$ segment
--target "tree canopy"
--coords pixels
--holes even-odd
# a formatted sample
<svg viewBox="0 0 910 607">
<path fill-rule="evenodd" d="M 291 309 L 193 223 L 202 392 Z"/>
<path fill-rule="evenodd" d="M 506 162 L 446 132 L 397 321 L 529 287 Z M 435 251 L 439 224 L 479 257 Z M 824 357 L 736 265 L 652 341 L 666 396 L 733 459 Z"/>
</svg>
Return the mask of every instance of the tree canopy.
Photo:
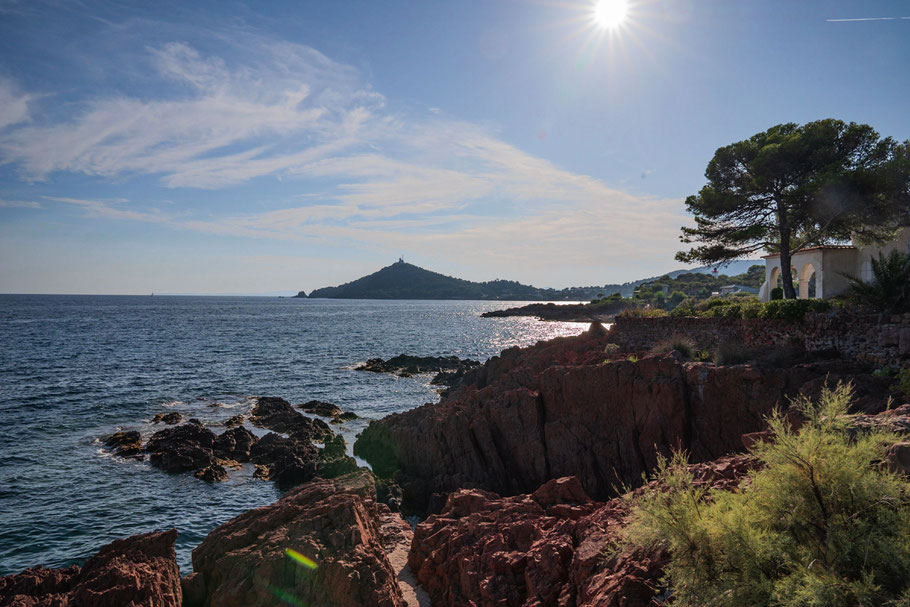
<svg viewBox="0 0 910 607">
<path fill-rule="evenodd" d="M 870 126 L 827 119 L 801 125 L 790 123 L 775 126 L 748 139 L 718 149 L 706 169 L 707 184 L 696 195 L 687 197 L 686 207 L 695 217 L 695 228 L 683 227 L 681 241 L 696 245 L 690 250 L 677 253 L 676 259 L 685 262 L 717 263 L 746 256 L 762 249 L 781 254 L 781 276 L 786 298 L 795 298 L 790 261 L 792 254 L 809 247 L 846 241 L 856 232 L 871 241 L 882 240 L 891 236 L 898 225 L 908 223 L 908 201 L 910 197 L 910 141 L 899 144 L 889 137 L 883 138 Z"/>
</svg>

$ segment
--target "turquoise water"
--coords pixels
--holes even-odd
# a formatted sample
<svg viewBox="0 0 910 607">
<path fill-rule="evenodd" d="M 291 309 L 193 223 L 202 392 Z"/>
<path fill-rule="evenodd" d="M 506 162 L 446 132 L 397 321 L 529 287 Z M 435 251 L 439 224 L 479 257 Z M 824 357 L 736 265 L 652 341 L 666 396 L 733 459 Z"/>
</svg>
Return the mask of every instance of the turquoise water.
<svg viewBox="0 0 910 607">
<path fill-rule="evenodd" d="M 162 427 L 150 424 L 155 413 L 174 410 L 213 424 L 249 409 L 251 395 L 281 396 L 294 403 L 315 399 L 330 401 L 365 418 L 345 425 L 343 432 L 350 444 L 369 419 L 405 410 L 438 398 L 426 375 L 407 378 L 353 371 L 352 366 L 369 358 L 401 354 L 448 355 L 484 360 L 505 348 L 583 331 L 587 325 L 572 323 L 546 323 L 527 318 L 482 319 L 481 312 L 517 305 L 513 302 L 370 301 L 227 297 L 0 296 L 0 576 L 34 565 L 59 567 L 85 559 L 110 540 L 141 532 L 176 527 L 178 559 L 183 574 L 189 573 L 190 552 L 213 527 L 251 508 L 273 502 L 280 494 L 272 483 L 254 479 L 250 468 L 234 471 L 228 482 L 211 485 L 187 475 L 170 475 L 143 463 L 109 457 L 96 440 L 120 428 L 140 430 L 145 436 Z"/>
</svg>

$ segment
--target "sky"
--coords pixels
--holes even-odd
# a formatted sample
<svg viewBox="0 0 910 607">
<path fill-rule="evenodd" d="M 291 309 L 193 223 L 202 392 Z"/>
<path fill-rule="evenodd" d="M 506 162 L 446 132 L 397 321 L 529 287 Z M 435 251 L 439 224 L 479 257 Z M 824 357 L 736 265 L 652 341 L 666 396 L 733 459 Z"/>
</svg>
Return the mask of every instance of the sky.
<svg viewBox="0 0 910 607">
<path fill-rule="evenodd" d="M 291 293 L 351 281 L 399 259 L 467 280 L 511 279 L 542 287 L 600 285 L 647 277 L 678 269 L 679 227 L 692 224 L 683 200 L 704 185 L 704 169 L 716 149 L 781 123 L 833 118 L 869 124 L 884 136 L 910 140 L 910 1 L 630 0 L 625 21 L 615 29 L 598 26 L 591 1 L 533 0 L 397 0 L 136 2 L 0 0 L 0 293 L 161 293 L 240 294 Z"/>
</svg>

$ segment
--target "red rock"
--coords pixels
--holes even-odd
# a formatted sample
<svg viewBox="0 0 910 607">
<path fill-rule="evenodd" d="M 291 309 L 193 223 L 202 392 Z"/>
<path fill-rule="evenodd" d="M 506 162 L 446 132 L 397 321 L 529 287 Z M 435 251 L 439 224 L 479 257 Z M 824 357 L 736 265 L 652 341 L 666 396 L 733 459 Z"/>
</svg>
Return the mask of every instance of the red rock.
<svg viewBox="0 0 910 607">
<path fill-rule="evenodd" d="M 0 578 L 0 606 L 24 607 L 182 607 L 181 583 L 174 548 L 177 531 L 173 530 L 143 534 L 115 541 L 101 548 L 98 553 L 87 560 L 81 569 L 75 565 L 65 569 L 55 570 L 36 567 L 16 575 Z"/>
<path fill-rule="evenodd" d="M 369 471 L 362 470 L 331 480 L 317 479 L 297 487 L 274 504 L 247 512 L 216 528 L 192 553 L 194 571 L 202 577 L 205 594 L 204 607 L 264 607 L 282 603 L 346 607 L 364 606 L 397 607 L 405 605 L 395 572 L 387 557 L 388 548 L 383 544 L 383 527 L 391 517 L 398 518 L 398 533 L 409 532 L 402 520 L 374 500 L 375 487 Z M 308 567 L 305 560 L 291 557 L 295 552 L 315 563 L 315 568 Z"/>
<path fill-rule="evenodd" d="M 577 478 L 552 479 L 532 494 L 504 498 L 478 489 L 462 489 L 451 494 L 440 514 L 430 516 L 416 527 L 408 562 L 436 607 L 499 605 L 511 607 L 565 606 L 570 607 L 644 607 L 653 605 L 652 599 L 661 591 L 661 579 L 668 556 L 661 550 L 645 553 L 626 550 L 610 554 L 618 530 L 625 522 L 628 512 L 625 502 L 617 498 L 604 503 L 593 502 L 585 495 Z M 693 476 L 714 488 L 733 489 L 755 465 L 747 456 L 737 456 L 690 466 Z"/>
<path fill-rule="evenodd" d="M 643 472 L 653 469 L 660 454 L 669 454 L 673 448 L 687 449 L 694 461 L 706 461 L 742 449 L 741 436 L 765 429 L 764 418 L 777 406 L 787 406 L 791 397 L 801 392 L 816 393 L 827 381 L 857 377 L 857 367 L 836 360 L 781 369 L 748 365 L 726 366 L 682 362 L 675 355 L 647 356 L 637 362 L 604 360 L 603 349 L 608 338 L 596 331 L 577 337 L 552 340 L 525 349 L 511 348 L 465 377 L 462 386 L 440 402 L 372 422 L 355 445 L 355 452 L 374 464 L 382 475 L 392 475 L 403 491 L 403 507 L 419 511 L 439 512 L 445 495 L 461 487 L 479 487 L 505 496 L 531 492 L 552 477 L 577 476 L 586 493 L 600 500 L 612 496 L 617 485 L 637 485 Z M 879 385 L 872 381 L 857 385 L 870 393 Z"/>
</svg>

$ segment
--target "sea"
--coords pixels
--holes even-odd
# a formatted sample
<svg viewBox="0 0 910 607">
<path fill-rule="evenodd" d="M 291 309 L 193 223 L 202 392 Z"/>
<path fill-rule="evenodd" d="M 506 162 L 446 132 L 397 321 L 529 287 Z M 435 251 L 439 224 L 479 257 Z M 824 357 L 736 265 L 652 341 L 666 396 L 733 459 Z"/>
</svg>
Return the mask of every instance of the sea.
<svg viewBox="0 0 910 607">
<path fill-rule="evenodd" d="M 344 300 L 248 297 L 0 295 L 0 576 L 15 573 L 36 564 L 54 568 L 82 562 L 111 540 L 154 530 L 178 528 L 177 557 L 183 576 L 191 572 L 191 552 L 214 527 L 249 509 L 275 502 L 282 494 L 272 482 L 254 479 L 251 465 L 232 472 L 228 482 L 209 484 L 186 474 L 168 474 L 146 462 L 112 457 L 99 440 L 117 430 L 139 430 L 145 439 L 164 425 L 151 423 L 156 413 L 176 411 L 210 425 L 217 434 L 224 419 L 250 410 L 256 396 L 279 396 L 295 404 L 314 399 L 331 402 L 363 418 L 340 426 L 349 447 L 370 420 L 438 400 L 437 387 L 429 384 L 430 375 L 407 377 L 356 371 L 354 366 L 370 358 L 408 354 L 430 356 L 451 355 L 483 361 L 507 348 L 583 332 L 587 324 L 546 322 L 530 318 L 480 318 L 481 313 L 527 302 Z"/>
</svg>

